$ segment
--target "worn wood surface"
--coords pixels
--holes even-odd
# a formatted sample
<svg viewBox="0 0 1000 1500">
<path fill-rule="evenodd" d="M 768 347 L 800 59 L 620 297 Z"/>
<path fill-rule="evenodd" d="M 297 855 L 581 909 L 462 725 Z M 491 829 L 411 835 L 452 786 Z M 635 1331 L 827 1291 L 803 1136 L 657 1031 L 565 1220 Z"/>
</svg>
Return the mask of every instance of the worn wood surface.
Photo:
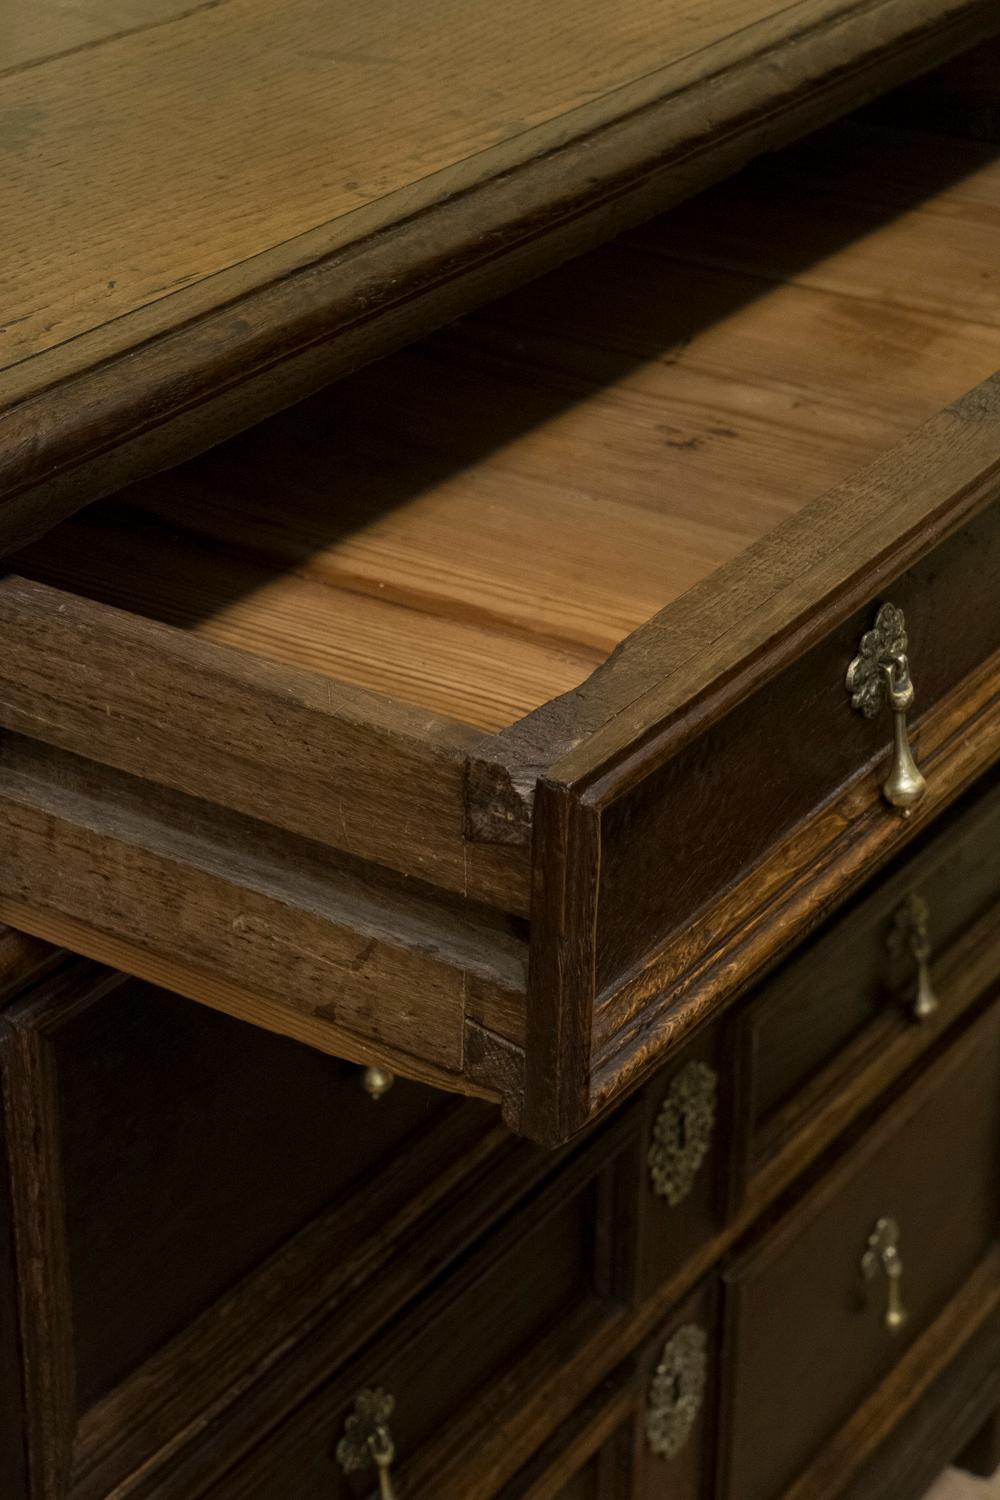
<svg viewBox="0 0 1000 1500">
<path fill-rule="evenodd" d="M 60 528 L 15 564 L 34 578 L 263 657 L 371 690 L 426 711 L 398 728 L 455 744 L 433 712 L 494 731 L 581 683 L 633 629 L 1000 366 L 1000 281 L 992 272 L 1000 239 L 1000 165 L 993 148 L 957 141 L 929 148 L 917 133 L 847 122 L 452 328 L 376 365 L 205 457 L 138 486 Z M 541 711 L 537 728 L 549 761 L 588 727 L 587 708 L 624 669 L 614 663 L 568 703 Z M 667 617 L 656 636 L 668 648 L 679 623 Z M 648 651 L 643 663 L 652 677 L 670 665 Z M 330 701 L 349 715 L 354 699 L 337 688 Z M 734 217 L 741 224 L 739 252 L 729 246 Z M 641 656 L 642 633 L 625 653 Z"/>
<path fill-rule="evenodd" d="M 334 1473 L 322 1436 L 336 1437 L 329 1401 L 339 1391 L 349 1403 L 367 1367 L 323 1387 L 334 1367 L 389 1317 L 506 1212 L 510 1202 L 557 1164 L 496 1128 L 481 1137 L 461 1106 L 401 1151 L 343 1206 L 321 1213 L 308 1230 L 208 1308 L 80 1418 L 74 1437 L 71 1488 L 52 1491 L 61 1500 L 103 1500 L 111 1487 L 131 1500 L 185 1500 L 209 1483 L 228 1500 L 233 1482 L 264 1495 L 276 1471 L 305 1479 Z M 564 1158 L 548 1201 L 566 1206 L 600 1160 L 613 1174 L 566 1243 L 581 1235 L 596 1248 L 585 1275 L 613 1301 L 561 1313 L 552 1334 L 536 1340 L 486 1390 L 439 1423 L 416 1451 L 406 1442 L 406 1474 L 420 1494 L 441 1473 L 458 1494 L 489 1500 L 574 1411 L 585 1394 L 646 1342 L 651 1362 L 689 1292 L 804 1170 L 815 1164 L 831 1138 L 812 1132 L 784 1164 L 782 1177 L 760 1185 L 731 1221 L 657 1276 L 641 1274 L 628 1244 L 641 1221 L 627 1205 L 646 1190 L 641 1109 L 632 1109 L 603 1131 L 592 1149 Z M 80 1095 L 77 1110 L 60 1103 L 59 1115 L 72 1124 L 68 1145 L 86 1127 L 112 1141 L 121 1124 L 86 1106 L 86 1090 L 99 1088 L 103 1041 L 70 991 L 56 1008 L 41 996 L 28 1005 L 12 1001 L 8 1023 L 34 1035 L 47 1020 L 41 1050 L 56 1064 L 50 1072 L 59 1094 Z M 637 1426 L 632 1485 L 620 1497 L 659 1493 L 663 1470 L 648 1462 Z M 61 1153 L 60 1172 L 73 1174 L 68 1203 L 93 1179 L 74 1150 Z M 142 1026 L 121 1025 L 109 1011 L 106 1027 L 115 1046 L 144 1036 Z M 519 1220 L 485 1257 L 489 1264 L 526 1240 Z M 141 1105 L 157 1118 L 150 1139 L 171 1127 L 153 1089 Z M 525 1222 L 542 1230 L 542 1252 L 561 1258 L 545 1232 L 544 1211 L 532 1204 Z M 921 1446 L 938 1463 L 951 1454 L 939 1435 Z M 608 1484 L 625 1458 L 620 1455 L 597 1471 Z M 135 1094 L 136 1080 L 127 1069 L 114 1088 Z M 101 1007 L 130 990 L 117 977 Z M 448 1285 L 425 1311 L 452 1306 Z M 474 1270 L 459 1285 L 489 1292 Z M 875 1095 L 855 1093 L 852 1110 L 866 1109 Z M 641 1404 L 649 1369 L 631 1386 Z M 390 1350 L 406 1348 L 407 1318 Z M 270 1146 L 262 1146 L 257 1170 L 267 1173 Z M 895 1401 L 892 1422 L 908 1407 L 910 1396 Z M 964 1056 L 977 1052 L 974 1035 L 965 1037 Z M 199 1261 L 186 1275 L 212 1274 Z M 229 1233 L 237 1233 L 238 1215 L 228 1214 Z M 141 1005 L 141 987 L 132 986 L 133 1006 Z M 276 1208 L 273 1190 L 257 1200 Z M 418 1303 L 417 1330 L 424 1328 L 423 1303 Z M 424 1369 L 428 1337 L 418 1339 Z M 513 1326 L 508 1319 L 497 1337 L 507 1339 Z M 832 1128 L 843 1133 L 850 1110 Z M 498 1327 L 486 1313 L 480 1329 Z M 198 1108 L 213 1108 L 211 1090 Z M 302 1400 L 320 1385 L 315 1401 Z M 711 1422 L 704 1441 L 712 1449 Z"/>
<path fill-rule="evenodd" d="M 429 711 L 413 711 L 380 697 L 245 654 L 209 646 L 192 634 L 169 629 L 12 576 L 0 581 L 0 631 L 8 644 L 0 716 L 5 727 L 347 851 L 481 902 L 513 910 L 526 909 L 527 859 L 512 852 L 469 847 L 464 840 L 464 763 L 475 736 Z"/>
<path fill-rule="evenodd" d="M 212 976 L 294 1013 L 316 1029 L 330 1028 L 329 1051 L 351 1035 L 427 1064 L 444 1076 L 461 1077 L 467 991 L 477 985 L 483 997 L 498 989 L 523 994 L 526 947 L 515 931 L 463 907 L 448 908 L 406 889 L 393 892 L 331 864 L 321 847 L 296 840 L 286 848 L 274 831 L 221 818 L 204 804 L 157 799 L 148 788 L 9 735 L 2 748 L 3 818 L 8 856 L 2 894 L 14 902 L 27 898 L 36 915 L 24 924 L 33 934 L 59 940 L 45 919 L 74 921 L 132 944 L 165 962 L 207 976 L 207 1003 L 212 1003 Z"/>
<path fill-rule="evenodd" d="M 494 1412 L 493 1423 L 521 1401 L 529 1403 L 540 1380 L 551 1381 L 555 1363 L 574 1360 L 601 1328 L 620 1323 L 619 1288 L 603 1284 L 596 1238 L 595 1192 L 600 1174 L 612 1164 L 626 1132 L 622 1121 L 620 1130 L 592 1144 L 519 1214 L 510 1219 L 411 1312 L 370 1345 L 345 1372 L 318 1390 L 272 1437 L 208 1493 L 213 1497 L 267 1496 L 290 1487 L 305 1496 L 353 1496 L 356 1488 L 331 1460 L 331 1451 L 360 1388 L 380 1386 L 398 1393 L 392 1429 L 399 1453 L 398 1470 L 416 1494 L 453 1473 L 457 1492 L 484 1500 L 500 1477 L 480 1457 L 485 1410 Z"/>
<path fill-rule="evenodd" d="M 886 810 L 879 791 L 863 773 L 809 823 L 776 848 L 774 861 L 747 874 L 733 886 L 718 909 L 713 943 L 706 946 L 698 930 L 681 935 L 622 985 L 607 994 L 604 1008 L 605 1076 L 597 1085 L 613 1091 L 650 1061 L 663 1044 L 703 1022 L 734 983 L 729 964 L 739 954 L 739 984 L 745 984 L 758 966 L 773 961 L 920 827 L 924 827 L 995 760 L 1000 737 L 1000 697 L 997 690 L 997 661 L 993 659 L 926 718 L 922 741 L 925 768 L 937 775 L 923 809 L 906 823 Z M 664 990 L 669 976 L 674 1002 L 662 1011 L 645 1009 L 650 998 Z"/>
<path fill-rule="evenodd" d="M 621 18 L 598 0 L 555 10 L 512 0 L 487 15 L 443 0 L 405 17 L 386 3 L 362 9 L 298 0 L 276 11 L 263 0 L 143 6 L 106 2 L 97 15 L 46 0 L 6 22 L 1 80 L 10 239 L 0 446 L 6 545 L 139 473 L 179 459 L 291 402 L 336 374 L 704 185 L 754 152 L 824 121 L 997 26 L 989 0 L 824 0 L 643 3 Z"/>
<path fill-rule="evenodd" d="M 529 1192 L 553 1164 L 502 1130 L 489 1113 L 458 1109 L 400 1145 L 368 1182 L 359 1183 L 232 1288 L 83 1416 L 79 1429 L 75 1494 L 82 1500 L 101 1500 L 118 1483 L 129 1496 L 182 1500 L 215 1481 L 271 1427 L 282 1424 L 309 1391 L 369 1341 L 373 1327 L 393 1318 Z"/>
</svg>

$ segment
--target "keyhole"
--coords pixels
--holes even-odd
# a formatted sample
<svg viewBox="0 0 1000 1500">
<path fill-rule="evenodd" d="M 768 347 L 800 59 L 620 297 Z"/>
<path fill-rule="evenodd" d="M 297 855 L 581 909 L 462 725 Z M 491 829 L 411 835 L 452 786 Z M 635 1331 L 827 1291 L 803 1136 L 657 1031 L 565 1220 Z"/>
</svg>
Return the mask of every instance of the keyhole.
<svg viewBox="0 0 1000 1500">
<path fill-rule="evenodd" d="M 677 1130 L 679 1147 L 682 1152 L 687 1148 L 688 1140 L 688 1135 L 686 1113 L 682 1111 L 679 1115 Z"/>
</svg>

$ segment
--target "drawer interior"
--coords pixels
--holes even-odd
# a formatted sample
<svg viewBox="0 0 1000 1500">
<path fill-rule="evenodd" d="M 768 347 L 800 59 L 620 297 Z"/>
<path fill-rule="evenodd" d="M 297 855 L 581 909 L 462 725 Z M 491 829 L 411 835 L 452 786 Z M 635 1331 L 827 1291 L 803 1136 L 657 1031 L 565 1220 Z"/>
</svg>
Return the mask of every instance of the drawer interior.
<svg viewBox="0 0 1000 1500">
<path fill-rule="evenodd" d="M 845 120 L 679 208 L 202 456 L 79 513 L 13 560 L 16 572 L 282 663 L 297 665 L 485 730 L 497 730 L 580 682 L 648 617 L 1000 366 L 1000 145 L 952 118 L 938 135 L 914 129 L 908 112 L 885 107 Z"/>
</svg>

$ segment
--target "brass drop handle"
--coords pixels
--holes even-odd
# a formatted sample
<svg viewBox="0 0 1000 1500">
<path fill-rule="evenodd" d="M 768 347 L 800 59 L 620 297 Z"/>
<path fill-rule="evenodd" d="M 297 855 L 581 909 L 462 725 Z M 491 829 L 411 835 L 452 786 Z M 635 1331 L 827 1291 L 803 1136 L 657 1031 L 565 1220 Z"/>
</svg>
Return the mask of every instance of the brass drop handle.
<svg viewBox="0 0 1000 1500">
<path fill-rule="evenodd" d="M 357 1397 L 353 1411 L 345 1421 L 344 1431 L 336 1450 L 337 1460 L 345 1475 L 374 1468 L 378 1475 L 379 1500 L 397 1500 L 390 1469 L 395 1459 L 395 1446 L 388 1424 L 395 1408 L 394 1397 L 380 1388 L 363 1390 Z"/>
<path fill-rule="evenodd" d="M 884 1322 L 889 1334 L 895 1334 L 905 1325 L 908 1315 L 902 1300 L 902 1283 L 903 1267 L 899 1252 L 900 1229 L 897 1221 L 890 1217 L 882 1217 L 877 1222 L 868 1238 L 867 1247 L 862 1257 L 861 1266 L 866 1281 L 872 1282 L 882 1273 L 886 1277 L 888 1292 Z"/>
<path fill-rule="evenodd" d="M 893 713 L 894 744 L 889 773 L 882 787 L 883 797 L 906 816 L 926 794 L 926 782 L 914 760 L 908 738 L 907 715 L 914 702 L 914 690 L 907 653 L 907 638 L 903 611 L 886 602 L 879 610 L 873 628 L 862 637 L 857 654 L 848 667 L 846 682 L 852 706 L 867 718 L 875 718 L 887 701 Z"/>
<path fill-rule="evenodd" d="M 928 904 L 922 896 L 913 891 L 896 911 L 887 943 L 891 955 L 898 959 L 907 954 L 915 961 L 917 973 L 915 992 L 910 1008 L 914 1019 L 926 1020 L 939 1008 L 939 1001 L 934 989 L 930 971 L 931 947 L 928 928 L 930 914 Z"/>
<path fill-rule="evenodd" d="M 361 1069 L 360 1083 L 365 1092 L 374 1100 L 378 1100 L 388 1093 L 395 1083 L 395 1075 L 390 1071 L 378 1065 L 373 1064 Z"/>
</svg>

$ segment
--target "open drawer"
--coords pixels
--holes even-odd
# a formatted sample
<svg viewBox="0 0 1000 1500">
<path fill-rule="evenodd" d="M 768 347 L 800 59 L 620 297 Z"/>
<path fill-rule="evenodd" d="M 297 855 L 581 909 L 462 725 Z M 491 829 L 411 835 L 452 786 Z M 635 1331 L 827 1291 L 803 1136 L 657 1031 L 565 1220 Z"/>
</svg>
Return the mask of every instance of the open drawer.
<svg viewBox="0 0 1000 1500">
<path fill-rule="evenodd" d="M 1000 148 L 978 140 L 917 134 L 885 112 L 847 121 L 202 457 L 90 507 L 14 558 L 0 588 L 0 919 L 340 1056 L 503 1102 L 510 1124 L 544 1142 L 562 1141 L 615 1100 L 989 765 L 1000 745 L 1000 378 Z M 883 792 L 895 729 L 888 704 L 865 718 L 844 686 L 849 664 L 886 601 L 904 612 L 915 699 L 908 726 L 927 792 L 911 810 L 889 805 Z M 869 707 L 901 642 L 889 629 L 870 658 Z"/>
</svg>

